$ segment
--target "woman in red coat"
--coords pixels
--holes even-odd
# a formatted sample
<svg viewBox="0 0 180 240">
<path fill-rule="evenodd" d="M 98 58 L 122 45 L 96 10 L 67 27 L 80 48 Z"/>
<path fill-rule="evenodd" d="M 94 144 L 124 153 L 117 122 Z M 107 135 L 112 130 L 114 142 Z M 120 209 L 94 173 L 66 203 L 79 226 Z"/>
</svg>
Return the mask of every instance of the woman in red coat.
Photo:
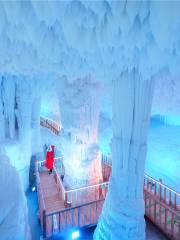
<svg viewBox="0 0 180 240">
<path fill-rule="evenodd" d="M 46 158 L 45 165 L 49 170 L 49 174 L 51 174 L 53 169 L 54 161 L 54 146 L 52 145 L 50 146 L 48 146 L 47 153 L 46 154 Z"/>
</svg>

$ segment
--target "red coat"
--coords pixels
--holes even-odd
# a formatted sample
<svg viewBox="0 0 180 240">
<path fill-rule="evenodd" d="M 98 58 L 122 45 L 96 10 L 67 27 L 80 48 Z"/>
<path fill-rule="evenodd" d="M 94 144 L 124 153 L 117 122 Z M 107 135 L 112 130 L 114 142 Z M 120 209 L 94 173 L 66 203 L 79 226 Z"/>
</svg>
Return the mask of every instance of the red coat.
<svg viewBox="0 0 180 240">
<path fill-rule="evenodd" d="M 52 151 L 48 151 L 47 149 L 46 158 L 45 165 L 49 170 L 53 169 L 54 159 L 54 147 L 52 144 L 51 149 L 52 147 Z"/>
</svg>

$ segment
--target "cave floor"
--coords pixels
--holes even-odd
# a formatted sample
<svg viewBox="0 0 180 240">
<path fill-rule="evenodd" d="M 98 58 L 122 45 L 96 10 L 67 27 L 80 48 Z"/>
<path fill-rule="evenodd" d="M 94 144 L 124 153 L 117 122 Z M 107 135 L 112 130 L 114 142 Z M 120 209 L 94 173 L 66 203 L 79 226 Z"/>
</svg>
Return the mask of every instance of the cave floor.
<svg viewBox="0 0 180 240">
<path fill-rule="evenodd" d="M 37 204 L 37 193 L 30 190 L 28 190 L 26 194 L 28 207 L 28 219 L 29 221 L 32 238 L 32 240 L 39 240 L 41 235 L 42 235 L 41 229 L 37 216 L 38 207 Z M 146 240 L 168 240 L 160 231 L 160 230 L 155 227 L 151 222 L 146 219 Z M 93 240 L 93 236 L 94 228 L 90 228 L 85 231 L 83 231 L 83 240 Z M 58 239 L 56 238 L 51 238 L 54 239 Z"/>
</svg>

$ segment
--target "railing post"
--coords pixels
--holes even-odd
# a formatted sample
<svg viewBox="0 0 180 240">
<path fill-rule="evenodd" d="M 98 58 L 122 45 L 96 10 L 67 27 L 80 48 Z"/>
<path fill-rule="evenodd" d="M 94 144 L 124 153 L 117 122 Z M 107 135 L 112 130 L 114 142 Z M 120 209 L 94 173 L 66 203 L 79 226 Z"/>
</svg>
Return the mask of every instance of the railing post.
<svg viewBox="0 0 180 240">
<path fill-rule="evenodd" d="M 78 227 L 80 227 L 80 206 L 78 209 Z"/>
<path fill-rule="evenodd" d="M 167 214 L 167 209 L 165 207 L 165 232 L 167 229 L 167 216 L 168 212 Z"/>
<path fill-rule="evenodd" d="M 99 199 L 103 198 L 102 197 L 102 186 L 104 185 L 99 185 L 99 190 L 98 188 L 99 194 Z"/>
<path fill-rule="evenodd" d="M 166 202 L 166 187 L 164 187 L 164 202 L 166 205 L 167 200 Z"/>
<path fill-rule="evenodd" d="M 160 203 L 159 210 L 159 220 L 161 226 L 162 223 L 162 207 Z"/>
<path fill-rule="evenodd" d="M 169 205 L 172 206 L 172 199 L 171 190 L 169 190 L 169 196 L 170 200 L 169 201 Z"/>
<path fill-rule="evenodd" d="M 43 210 L 43 238 L 46 238 L 46 212 L 47 211 Z"/>
<path fill-rule="evenodd" d="M 176 204 L 177 206 L 176 196 L 175 192 L 174 195 L 174 208 L 177 209 Z"/>
<path fill-rule="evenodd" d="M 174 213 L 172 213 L 171 226 L 171 234 L 173 238 L 174 232 Z"/>
<path fill-rule="evenodd" d="M 67 196 L 67 192 L 65 192 L 65 195 L 64 206 L 67 207 L 67 199 L 68 201 Z"/>
<path fill-rule="evenodd" d="M 155 199 L 154 210 L 154 220 L 156 223 L 156 201 Z"/>
<path fill-rule="evenodd" d="M 160 200 L 162 200 L 162 188 L 161 184 L 159 184 L 159 188 Z M 159 182 L 162 183 L 162 179 L 159 179 Z"/>
<path fill-rule="evenodd" d="M 157 185 L 155 181 L 155 189 L 154 193 L 156 196 L 157 192 Z"/>
</svg>

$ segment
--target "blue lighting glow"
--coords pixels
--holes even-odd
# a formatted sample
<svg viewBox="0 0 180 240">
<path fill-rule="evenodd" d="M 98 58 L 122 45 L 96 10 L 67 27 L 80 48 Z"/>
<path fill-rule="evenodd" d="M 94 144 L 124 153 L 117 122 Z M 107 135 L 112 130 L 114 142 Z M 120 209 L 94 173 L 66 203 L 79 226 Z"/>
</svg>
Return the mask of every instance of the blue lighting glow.
<svg viewBox="0 0 180 240">
<path fill-rule="evenodd" d="M 164 125 L 175 126 L 180 126 L 180 115 L 174 115 L 166 114 L 164 115 L 155 115 L 151 116 L 151 120 L 154 121 L 156 121 L 162 124 L 163 123 Z"/>
<path fill-rule="evenodd" d="M 80 237 L 80 234 L 78 230 L 76 232 L 75 230 L 72 234 L 72 239 L 76 239 Z"/>
<path fill-rule="evenodd" d="M 166 122 L 169 126 L 170 125 L 176 126 L 180 126 L 180 116 L 178 115 L 167 115 L 165 116 Z"/>
<path fill-rule="evenodd" d="M 44 100 L 43 104 L 41 104 L 41 115 L 48 115 L 51 111 L 51 107 L 49 102 Z"/>
</svg>

